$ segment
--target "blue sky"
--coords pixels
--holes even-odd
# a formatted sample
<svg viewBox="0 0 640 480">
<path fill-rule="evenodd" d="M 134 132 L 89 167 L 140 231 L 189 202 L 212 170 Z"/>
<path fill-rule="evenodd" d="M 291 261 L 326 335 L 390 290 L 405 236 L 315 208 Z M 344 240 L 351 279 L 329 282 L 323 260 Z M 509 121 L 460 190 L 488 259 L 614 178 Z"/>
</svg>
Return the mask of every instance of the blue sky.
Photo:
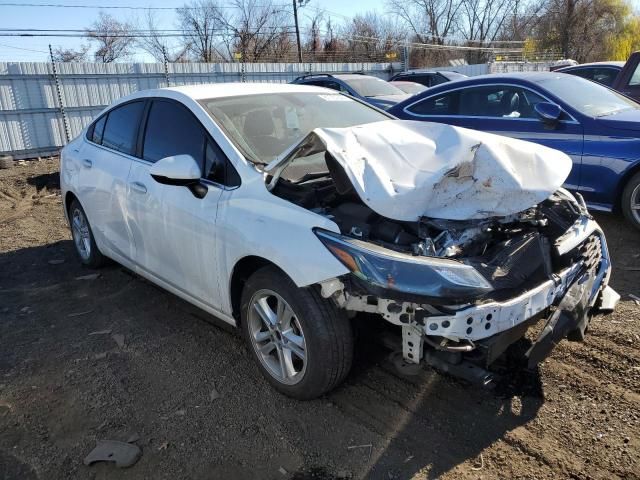
<svg viewBox="0 0 640 480">
<path fill-rule="evenodd" d="M 176 7 L 184 5 L 185 0 L 34 0 L 10 1 L 0 0 L 0 28 L 61 29 L 82 29 L 89 26 L 98 15 L 101 5 L 117 6 L 164 7 Z M 85 39 L 71 38 L 54 38 L 0 37 L 0 61 L 47 61 L 48 44 L 70 48 L 77 48 L 82 42 L 87 43 Z M 375 9 L 384 10 L 384 0 L 311 0 L 309 6 L 316 8 L 321 7 L 338 20 L 342 16 L 351 16 L 357 13 Z M 2 3 L 58 3 L 72 5 L 95 5 L 96 9 L 13 6 L 2 5 Z M 137 16 L 142 20 L 145 11 L 115 10 L 104 10 L 120 20 L 134 20 Z M 156 11 L 161 28 L 175 29 L 175 19 L 173 11 Z M 143 54 L 137 54 L 132 60 L 149 61 L 149 57 Z M 310 14 L 312 10 L 303 8 L 300 12 L 302 22 L 305 14 Z M 288 4 L 292 0 L 272 0 L 277 4 Z"/>
</svg>

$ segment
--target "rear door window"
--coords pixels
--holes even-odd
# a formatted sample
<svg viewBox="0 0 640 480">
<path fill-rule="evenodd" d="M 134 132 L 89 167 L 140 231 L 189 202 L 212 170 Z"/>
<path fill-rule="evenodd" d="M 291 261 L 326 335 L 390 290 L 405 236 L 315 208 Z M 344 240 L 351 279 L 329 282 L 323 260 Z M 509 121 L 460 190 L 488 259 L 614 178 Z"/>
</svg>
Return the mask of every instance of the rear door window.
<svg viewBox="0 0 640 480">
<path fill-rule="evenodd" d="M 407 108 L 410 113 L 421 115 L 429 115 L 440 116 L 457 115 L 460 96 L 460 92 L 458 91 L 439 95 L 425 99 Z"/>
<path fill-rule="evenodd" d="M 90 129 L 88 133 L 89 133 L 89 140 L 97 144 L 101 144 L 105 126 L 107 115 L 105 115 L 98 119 L 95 123 Z"/>
<path fill-rule="evenodd" d="M 145 102 L 140 101 L 131 102 L 111 110 L 108 114 L 102 137 L 102 145 L 128 155 L 133 155 L 135 154 L 138 129 L 144 108 Z"/>
</svg>

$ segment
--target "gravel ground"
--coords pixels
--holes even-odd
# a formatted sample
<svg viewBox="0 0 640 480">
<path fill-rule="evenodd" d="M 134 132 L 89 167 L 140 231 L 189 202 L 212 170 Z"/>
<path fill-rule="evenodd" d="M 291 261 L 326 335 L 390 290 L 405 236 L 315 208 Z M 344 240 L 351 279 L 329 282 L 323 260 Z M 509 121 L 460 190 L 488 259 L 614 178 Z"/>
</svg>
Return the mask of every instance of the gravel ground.
<svg viewBox="0 0 640 480">
<path fill-rule="evenodd" d="M 232 330 L 115 264 L 105 268 L 96 279 L 79 278 L 92 273 L 77 262 L 61 210 L 56 158 L 0 170 L 0 479 L 124 478 L 264 479 L 343 478 L 401 479 L 555 478 L 592 479 L 640 478 L 640 308 L 628 294 L 640 295 L 640 236 L 615 216 L 597 216 L 607 233 L 615 266 L 612 284 L 624 298 L 614 315 L 594 319 L 586 343 L 563 342 L 535 373 L 513 374 L 502 388 L 487 392 L 428 370 L 415 377 L 401 377 L 388 362 L 388 352 L 364 340 L 358 341 L 355 367 L 345 384 L 324 398 L 309 402 L 296 402 L 275 392 L 262 378 L 239 337 Z M 134 434 L 144 454 L 135 466 L 125 470 L 101 463 L 88 467 L 81 462 L 99 439 L 127 440 Z"/>
</svg>

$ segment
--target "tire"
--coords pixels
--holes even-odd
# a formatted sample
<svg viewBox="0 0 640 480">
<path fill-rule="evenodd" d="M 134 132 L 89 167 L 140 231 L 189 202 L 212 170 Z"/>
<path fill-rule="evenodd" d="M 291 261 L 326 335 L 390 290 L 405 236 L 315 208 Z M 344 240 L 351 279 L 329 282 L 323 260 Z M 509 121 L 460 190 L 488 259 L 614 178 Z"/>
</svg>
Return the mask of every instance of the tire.
<svg viewBox="0 0 640 480">
<path fill-rule="evenodd" d="M 14 163 L 12 157 L 3 155 L 4 156 L 0 156 L 0 169 L 8 169 L 12 167 Z"/>
<path fill-rule="evenodd" d="M 298 288 L 289 277 L 277 268 L 271 266 L 260 269 L 245 282 L 241 300 L 241 329 L 248 347 L 262 374 L 280 392 L 295 399 L 304 400 L 316 398 L 331 390 L 341 383 L 349 372 L 353 359 L 353 334 L 352 327 L 345 314 L 332 302 L 324 298 L 312 287 Z M 277 318 L 278 304 L 283 313 Z"/>
<path fill-rule="evenodd" d="M 640 172 L 636 172 L 627 183 L 623 191 L 621 199 L 621 205 L 623 213 L 628 222 L 637 229 L 640 229 Z"/>
<path fill-rule="evenodd" d="M 69 208 L 68 212 L 75 251 L 83 265 L 92 268 L 101 268 L 106 262 L 106 257 L 104 257 L 97 247 L 93 233 L 85 212 L 81 205 L 77 200 L 73 200 Z"/>
</svg>

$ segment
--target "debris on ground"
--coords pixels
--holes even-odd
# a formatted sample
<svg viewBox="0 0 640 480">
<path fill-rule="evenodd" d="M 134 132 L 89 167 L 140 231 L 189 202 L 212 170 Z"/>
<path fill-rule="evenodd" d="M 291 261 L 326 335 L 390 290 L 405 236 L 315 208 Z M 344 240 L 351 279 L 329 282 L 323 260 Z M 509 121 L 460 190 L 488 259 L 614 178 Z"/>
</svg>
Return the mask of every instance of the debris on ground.
<svg viewBox="0 0 640 480">
<path fill-rule="evenodd" d="M 76 280 L 95 280 L 100 277 L 100 273 L 91 273 L 93 274 L 89 274 L 81 276 L 75 277 Z"/>
<path fill-rule="evenodd" d="M 129 443 L 111 440 L 98 440 L 96 446 L 87 456 L 84 460 L 84 464 L 87 466 L 99 461 L 114 462 L 118 468 L 125 468 L 133 466 L 139 459 L 142 454 L 141 449 L 136 445 Z"/>
<path fill-rule="evenodd" d="M 637 296 L 633 294 L 629 294 L 629 297 L 634 301 L 636 305 L 640 306 L 640 297 Z"/>
<path fill-rule="evenodd" d="M 88 311 L 84 311 L 72 313 L 70 313 L 66 316 L 68 317 L 76 317 L 85 315 L 89 314 L 93 312 L 93 310 L 86 310 Z"/>
<path fill-rule="evenodd" d="M 125 336 L 122 334 L 114 334 L 113 333 L 112 338 L 116 343 L 120 349 L 124 348 L 125 344 Z"/>
<path fill-rule="evenodd" d="M 89 336 L 98 335 L 110 334 L 111 333 L 111 329 L 104 329 L 106 330 L 93 331 L 88 334 Z"/>
<path fill-rule="evenodd" d="M 284 468 L 282 466 L 280 467 L 279 468 L 279 472 L 283 475 L 288 475 L 288 471 Z"/>
<path fill-rule="evenodd" d="M 167 449 L 169 445 L 169 443 L 168 441 L 164 441 L 158 448 L 158 451 L 168 450 Z"/>
<path fill-rule="evenodd" d="M 210 400 L 213 401 L 221 397 L 220 393 L 219 393 L 215 387 L 210 391 Z"/>
</svg>

